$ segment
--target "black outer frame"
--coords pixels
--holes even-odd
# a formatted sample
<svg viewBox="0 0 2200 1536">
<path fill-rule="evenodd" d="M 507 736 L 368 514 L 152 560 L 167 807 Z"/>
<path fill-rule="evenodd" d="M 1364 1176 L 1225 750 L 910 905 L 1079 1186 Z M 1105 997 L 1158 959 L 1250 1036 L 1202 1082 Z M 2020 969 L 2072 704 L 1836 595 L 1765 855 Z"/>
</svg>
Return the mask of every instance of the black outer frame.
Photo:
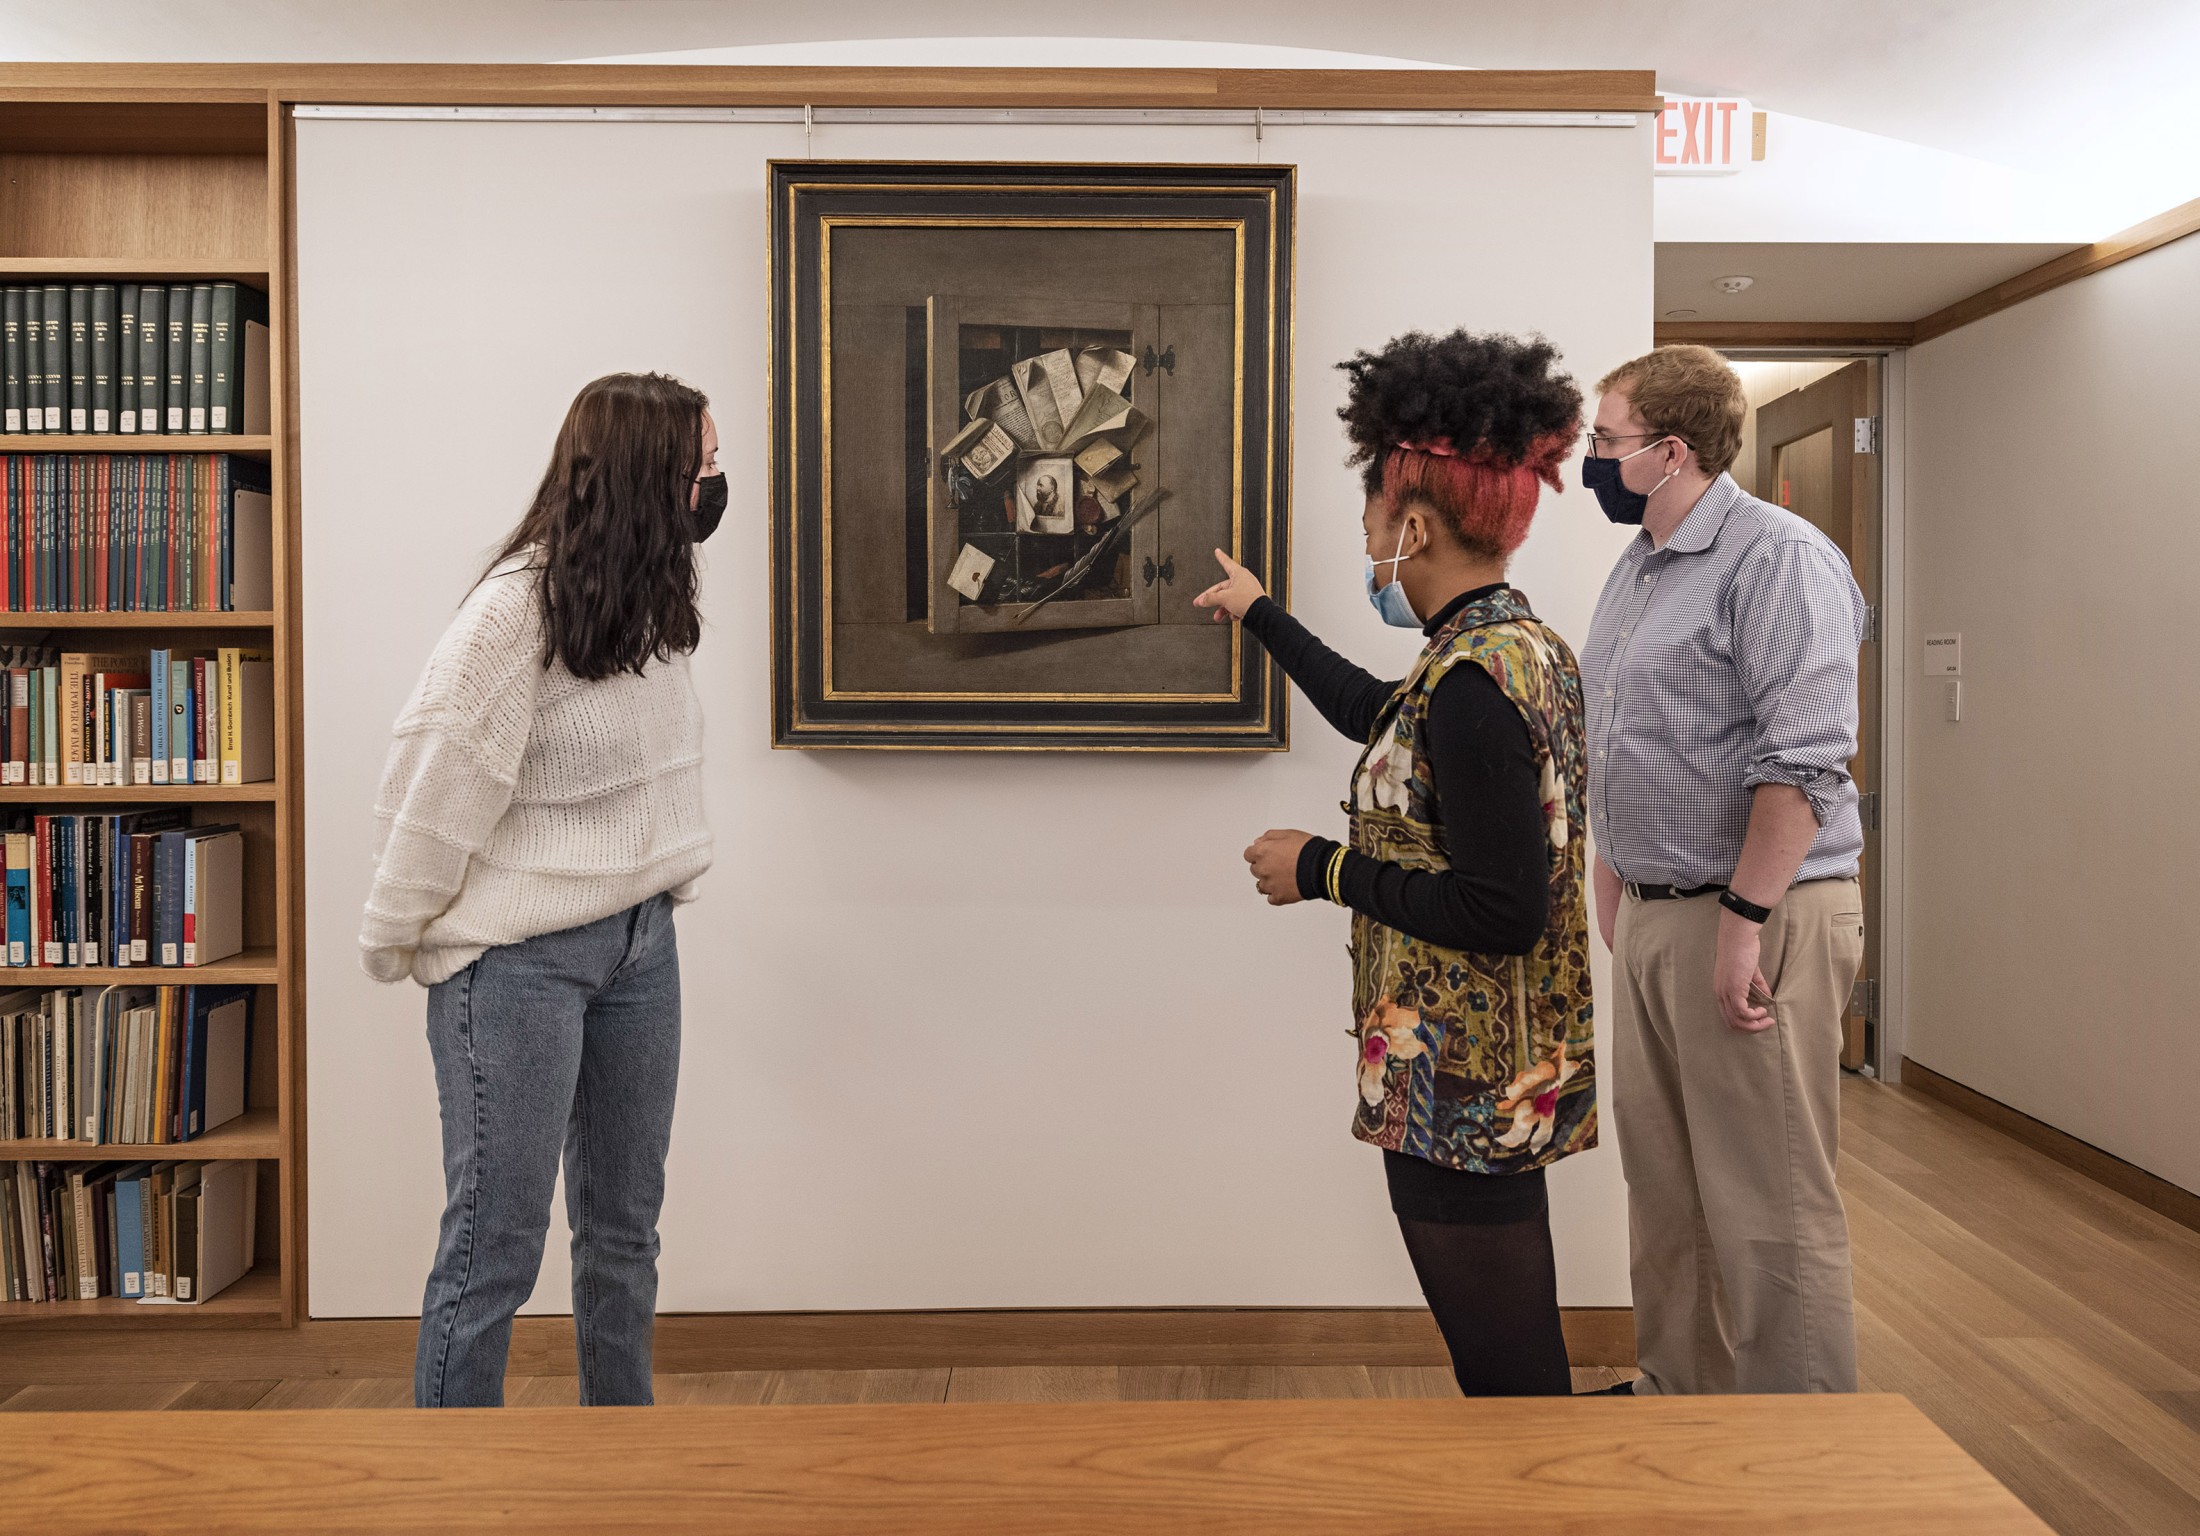
<svg viewBox="0 0 2200 1536">
<path fill-rule="evenodd" d="M 770 503 L 773 748 L 942 750 L 1287 751 L 1289 682 L 1255 641 L 1240 644 L 1239 700 L 1205 704 L 831 699 L 823 698 L 822 525 L 821 337 L 818 272 L 819 220 L 825 213 L 910 212 L 909 192 L 931 189 L 924 212 L 1053 216 L 1088 212 L 1190 217 L 1222 209 L 1247 218 L 1245 305 L 1247 376 L 1242 407 L 1243 561 L 1281 601 L 1288 603 L 1295 170 L 1291 166 L 774 161 L 769 168 L 771 446 Z M 1272 335 L 1262 389 L 1254 391 L 1251 366 L 1262 334 Z"/>
</svg>

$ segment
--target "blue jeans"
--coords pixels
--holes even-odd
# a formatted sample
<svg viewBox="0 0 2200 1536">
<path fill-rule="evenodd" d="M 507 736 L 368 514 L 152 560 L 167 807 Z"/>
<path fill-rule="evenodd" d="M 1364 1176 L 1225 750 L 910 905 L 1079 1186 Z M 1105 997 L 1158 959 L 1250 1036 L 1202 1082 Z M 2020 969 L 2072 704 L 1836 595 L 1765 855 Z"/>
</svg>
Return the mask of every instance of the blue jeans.
<svg viewBox="0 0 2200 1536">
<path fill-rule="evenodd" d="M 430 989 L 427 1023 L 441 1106 L 447 1198 L 434 1265 L 426 1286 L 416 1360 L 416 1404 L 420 1406 L 501 1406 L 513 1316 L 535 1288 L 562 1151 L 572 1243 L 572 1289 L 582 1403 L 649 1405 L 660 1208 L 677 1079 L 681 1018 L 679 969 L 671 898 L 663 895 L 599 922 L 490 949 L 464 971 Z"/>
</svg>

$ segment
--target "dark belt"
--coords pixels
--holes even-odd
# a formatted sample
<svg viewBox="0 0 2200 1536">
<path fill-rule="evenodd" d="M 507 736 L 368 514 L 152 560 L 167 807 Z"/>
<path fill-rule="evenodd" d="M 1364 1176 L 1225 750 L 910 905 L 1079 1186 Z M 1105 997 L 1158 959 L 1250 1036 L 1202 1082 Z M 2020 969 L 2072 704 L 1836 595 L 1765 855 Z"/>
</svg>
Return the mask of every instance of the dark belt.
<svg viewBox="0 0 2200 1536">
<path fill-rule="evenodd" d="M 1682 900 L 1720 893 L 1728 888 L 1722 884 L 1711 884 L 1688 888 L 1666 885 L 1623 882 L 1624 891 L 1640 900 Z M 1797 885 L 1851 880 L 1854 876 L 1835 876 L 1809 881 L 1798 881 Z"/>
<path fill-rule="evenodd" d="M 1626 882 L 1624 887 L 1628 894 L 1639 900 L 1654 901 L 1691 899 L 1724 891 L 1727 887 L 1717 884 L 1705 885 L 1692 888 L 1685 888 L 1669 885 Z"/>
</svg>

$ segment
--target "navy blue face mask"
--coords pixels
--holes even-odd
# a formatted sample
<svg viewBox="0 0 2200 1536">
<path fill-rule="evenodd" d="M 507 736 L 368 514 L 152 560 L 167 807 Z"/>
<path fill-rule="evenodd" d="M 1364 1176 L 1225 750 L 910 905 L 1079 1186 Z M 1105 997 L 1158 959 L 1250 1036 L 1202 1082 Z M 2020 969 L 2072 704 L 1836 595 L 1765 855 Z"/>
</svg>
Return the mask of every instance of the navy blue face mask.
<svg viewBox="0 0 2200 1536">
<path fill-rule="evenodd" d="M 1627 460 L 1658 447 L 1667 439 L 1661 438 L 1634 452 L 1617 458 L 1585 457 L 1582 461 L 1582 484 L 1596 496 L 1601 509 L 1611 522 L 1625 526 L 1639 526 L 1644 520 L 1649 498 L 1679 471 L 1672 471 L 1647 493 L 1633 491 L 1624 484 L 1620 466 Z"/>
</svg>

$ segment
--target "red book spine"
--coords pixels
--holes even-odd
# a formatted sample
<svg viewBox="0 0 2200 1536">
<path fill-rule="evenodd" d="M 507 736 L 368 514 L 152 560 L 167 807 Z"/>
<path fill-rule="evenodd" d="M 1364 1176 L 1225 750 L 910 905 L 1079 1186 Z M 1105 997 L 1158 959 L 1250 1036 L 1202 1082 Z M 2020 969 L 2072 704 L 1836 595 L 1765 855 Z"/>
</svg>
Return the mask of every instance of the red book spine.
<svg viewBox="0 0 2200 1536">
<path fill-rule="evenodd" d="M 35 967 L 50 964 L 45 947 L 51 931 L 51 884 L 48 863 L 51 845 L 50 817 L 43 815 L 35 817 L 30 870 L 32 887 L 30 964 Z"/>
<path fill-rule="evenodd" d="M 99 461 L 97 512 L 96 556 L 94 567 L 95 607 L 102 612 L 111 608 L 108 578 L 108 556 L 112 524 L 113 462 L 111 456 L 102 455 Z"/>
</svg>

